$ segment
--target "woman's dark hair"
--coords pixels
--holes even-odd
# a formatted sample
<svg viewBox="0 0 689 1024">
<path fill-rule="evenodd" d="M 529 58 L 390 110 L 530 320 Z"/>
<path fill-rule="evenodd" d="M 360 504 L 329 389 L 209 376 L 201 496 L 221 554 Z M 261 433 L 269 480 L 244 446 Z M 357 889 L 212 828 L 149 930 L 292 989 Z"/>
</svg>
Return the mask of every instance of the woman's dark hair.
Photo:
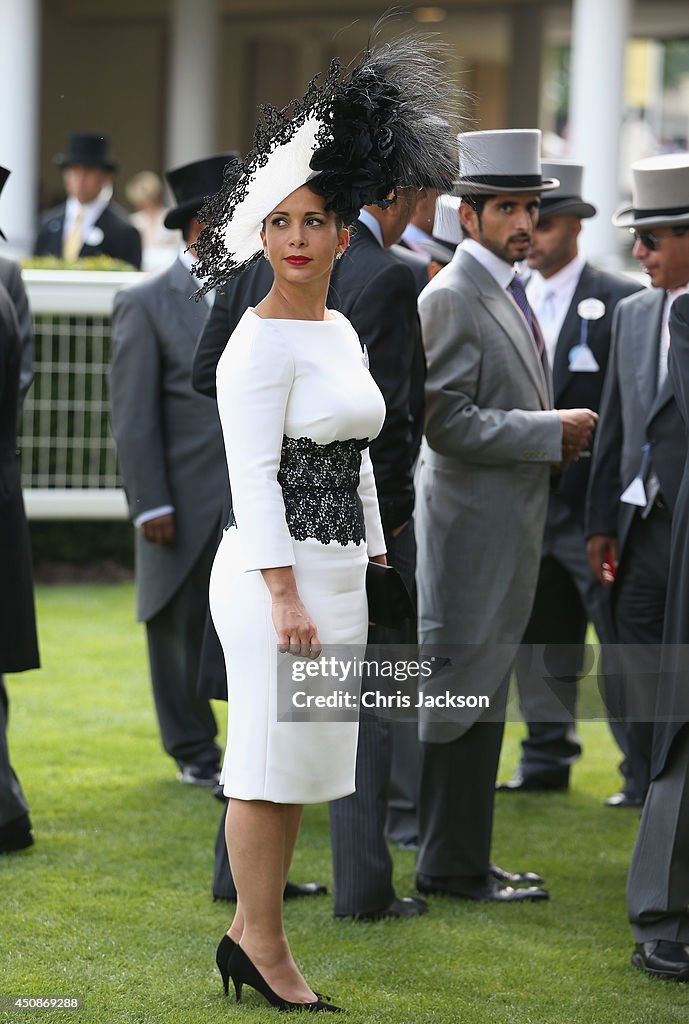
<svg viewBox="0 0 689 1024">
<path fill-rule="evenodd" d="M 322 198 L 325 198 L 319 189 L 318 184 L 318 177 L 309 180 L 306 184 L 310 191 L 314 194 Z M 336 224 L 338 231 L 346 226 L 344 217 L 341 213 L 336 213 Z M 329 209 L 326 203 L 326 212 Z"/>
</svg>

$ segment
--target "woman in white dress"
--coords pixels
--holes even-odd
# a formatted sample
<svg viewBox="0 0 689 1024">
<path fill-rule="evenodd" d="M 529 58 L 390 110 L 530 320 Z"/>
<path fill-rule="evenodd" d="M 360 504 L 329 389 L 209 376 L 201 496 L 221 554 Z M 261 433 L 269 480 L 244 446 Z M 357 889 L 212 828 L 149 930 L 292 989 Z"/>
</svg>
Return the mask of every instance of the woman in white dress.
<svg viewBox="0 0 689 1024">
<path fill-rule="evenodd" d="M 226 186 L 198 215 L 208 225 L 198 244 L 197 274 L 207 279 L 206 289 L 223 284 L 262 254 L 271 263 L 275 282 L 266 298 L 242 317 L 217 367 L 217 392 L 233 500 L 233 520 L 221 542 L 210 579 L 211 614 L 225 653 L 229 692 L 227 749 L 221 779 L 229 804 L 227 815 L 228 852 L 238 895 L 236 913 L 215 957 L 227 993 L 231 977 L 239 1001 L 244 983 L 254 987 L 276 1008 L 326 1012 L 339 1009 L 311 989 L 294 962 L 283 928 L 282 897 L 305 803 L 333 800 L 353 792 L 358 726 L 356 721 L 295 721 L 279 715 L 280 672 L 295 656 L 316 658 L 323 645 L 346 645 L 354 657 L 364 652 L 368 619 L 365 580 L 368 559 L 385 562 L 385 548 L 368 445 L 382 427 L 386 410 L 353 327 L 343 316 L 325 307 L 333 263 L 347 248 L 350 224 L 363 204 L 388 202 L 394 188 L 435 181 L 446 192 L 454 175 L 453 134 L 445 113 L 448 97 L 438 65 L 421 37 L 385 44 L 346 75 L 334 64 L 323 84 L 313 81 L 304 100 L 280 112 L 268 107 L 256 134 L 256 146 L 245 162 L 226 170 Z"/>
<path fill-rule="evenodd" d="M 238 894 L 237 912 L 229 933 L 256 966 L 272 989 L 290 1002 L 315 1003 L 317 999 L 294 966 L 281 930 L 282 895 L 305 803 L 332 800 L 353 792 L 358 722 L 279 722 L 276 704 L 278 657 L 318 654 L 322 644 L 365 645 L 367 629 L 365 574 L 367 556 L 385 562 L 385 548 L 367 443 L 380 431 L 386 412 L 382 396 L 364 364 L 359 339 L 347 320 L 324 307 L 333 260 L 347 245 L 348 233 L 306 184 L 291 194 L 266 219 L 264 242 L 276 279 L 270 294 L 253 310 L 248 308 L 220 360 L 217 376 L 218 405 L 225 438 L 236 525 L 225 531 L 213 568 L 210 591 L 212 616 L 225 653 L 228 682 L 228 741 L 222 781 L 230 802 L 227 815 L 228 850 Z"/>
</svg>

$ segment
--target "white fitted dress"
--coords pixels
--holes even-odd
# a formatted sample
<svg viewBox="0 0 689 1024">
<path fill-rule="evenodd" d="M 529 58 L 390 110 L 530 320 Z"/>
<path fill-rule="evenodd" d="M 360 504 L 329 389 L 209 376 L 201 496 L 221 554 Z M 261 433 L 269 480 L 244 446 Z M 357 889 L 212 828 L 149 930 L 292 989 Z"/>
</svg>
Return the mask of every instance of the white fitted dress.
<svg viewBox="0 0 689 1024">
<path fill-rule="evenodd" d="M 345 316 L 330 312 L 328 321 L 264 319 L 248 308 L 228 342 L 217 368 L 217 394 L 232 493 L 234 524 L 225 531 L 213 567 L 210 583 L 210 611 L 225 654 L 228 683 L 228 738 L 221 779 L 226 797 L 284 803 L 313 803 L 335 799 L 353 793 L 358 729 L 357 721 L 277 721 L 278 663 L 293 656 L 278 654 L 270 594 L 260 569 L 292 565 L 301 599 L 314 622 L 323 645 L 347 645 L 363 654 L 368 619 L 364 577 L 368 558 L 386 551 L 367 442 L 379 433 L 386 413 L 383 398 L 368 370 L 358 336 Z"/>
</svg>

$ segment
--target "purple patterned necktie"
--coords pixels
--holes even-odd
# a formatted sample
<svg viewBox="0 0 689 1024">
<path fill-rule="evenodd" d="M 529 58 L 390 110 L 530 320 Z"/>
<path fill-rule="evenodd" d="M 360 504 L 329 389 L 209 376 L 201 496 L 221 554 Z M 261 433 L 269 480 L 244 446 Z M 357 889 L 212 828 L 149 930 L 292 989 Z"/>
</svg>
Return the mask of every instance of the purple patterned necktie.
<svg viewBox="0 0 689 1024">
<path fill-rule="evenodd" d="M 542 356 L 544 349 L 544 342 L 541 330 L 537 322 L 532 309 L 529 304 L 522 279 L 519 273 L 515 272 L 514 276 L 508 286 L 508 290 L 510 291 L 516 303 L 523 314 L 532 333 L 539 355 Z"/>
</svg>

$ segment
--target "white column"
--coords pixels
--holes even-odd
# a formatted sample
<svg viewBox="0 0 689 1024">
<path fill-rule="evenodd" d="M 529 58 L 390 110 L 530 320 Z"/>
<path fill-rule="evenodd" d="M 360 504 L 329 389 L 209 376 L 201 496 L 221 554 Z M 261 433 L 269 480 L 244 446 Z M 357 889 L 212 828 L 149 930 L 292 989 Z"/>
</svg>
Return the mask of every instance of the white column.
<svg viewBox="0 0 689 1024">
<path fill-rule="evenodd" d="M 598 207 L 598 216 L 587 222 L 582 238 L 582 247 L 589 257 L 600 264 L 614 264 L 622 241 L 620 229 L 612 227 L 611 216 L 620 203 L 620 133 L 624 110 L 625 52 L 629 29 L 630 0 L 574 0 L 570 84 L 570 157 L 585 164 L 584 188 L 586 197 Z"/>
<path fill-rule="evenodd" d="M 0 0 L 0 95 L 2 99 L 2 114 L 0 118 L 0 164 L 12 172 L 0 198 L 0 227 L 8 238 L 9 246 L 0 241 L 0 255 L 21 256 L 31 252 L 36 226 L 36 213 L 38 176 L 40 0 Z"/>
<path fill-rule="evenodd" d="M 166 148 L 166 168 L 170 168 L 211 155 L 216 152 L 216 137 L 218 90 L 218 63 L 221 22 L 217 0 L 172 0 L 170 15 L 170 35 L 168 105 Z"/>
</svg>

